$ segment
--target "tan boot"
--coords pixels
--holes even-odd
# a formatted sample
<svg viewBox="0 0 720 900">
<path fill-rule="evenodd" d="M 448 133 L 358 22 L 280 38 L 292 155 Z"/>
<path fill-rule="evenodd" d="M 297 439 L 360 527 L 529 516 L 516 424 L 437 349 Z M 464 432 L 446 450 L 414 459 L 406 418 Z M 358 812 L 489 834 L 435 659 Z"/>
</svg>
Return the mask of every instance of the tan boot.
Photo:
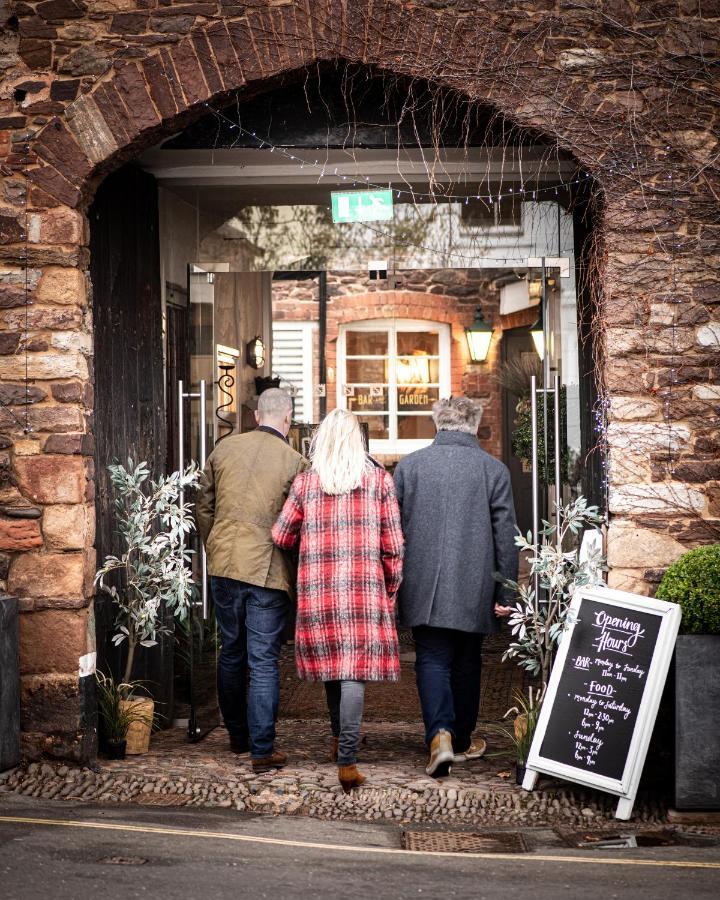
<svg viewBox="0 0 720 900">
<path fill-rule="evenodd" d="M 454 759 L 451 734 L 446 730 L 441 728 L 432 739 L 430 749 L 430 758 L 425 772 L 432 777 L 443 777 L 448 775 Z"/>
<path fill-rule="evenodd" d="M 345 766 L 338 766 L 338 772 L 339 780 L 344 792 L 348 794 L 351 790 L 360 786 L 366 782 L 366 777 L 361 774 L 357 768 L 356 764 Z"/>
<path fill-rule="evenodd" d="M 339 737 L 333 737 L 332 740 L 330 757 L 332 762 L 337 762 L 339 750 Z"/>
</svg>

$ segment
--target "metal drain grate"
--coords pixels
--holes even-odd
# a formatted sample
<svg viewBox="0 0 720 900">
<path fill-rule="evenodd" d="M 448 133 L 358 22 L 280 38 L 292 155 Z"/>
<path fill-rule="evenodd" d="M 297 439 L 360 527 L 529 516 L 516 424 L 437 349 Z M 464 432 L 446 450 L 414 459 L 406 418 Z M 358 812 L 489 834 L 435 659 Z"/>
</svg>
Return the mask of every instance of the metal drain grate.
<svg viewBox="0 0 720 900">
<path fill-rule="evenodd" d="M 527 853 L 528 849 L 522 834 L 514 832 L 494 832 L 474 833 L 439 831 L 404 831 L 404 845 L 406 850 L 427 852 L 486 853 Z"/>
<path fill-rule="evenodd" d="M 102 864 L 133 866 L 137 866 L 146 864 L 148 860 L 146 858 L 138 857 L 133 857 L 113 856 L 99 859 L 98 862 Z"/>
<path fill-rule="evenodd" d="M 164 807 L 183 806 L 188 802 L 189 797 L 183 795 L 161 794 L 142 794 L 135 798 L 135 802 L 141 805 L 160 806 Z"/>
</svg>

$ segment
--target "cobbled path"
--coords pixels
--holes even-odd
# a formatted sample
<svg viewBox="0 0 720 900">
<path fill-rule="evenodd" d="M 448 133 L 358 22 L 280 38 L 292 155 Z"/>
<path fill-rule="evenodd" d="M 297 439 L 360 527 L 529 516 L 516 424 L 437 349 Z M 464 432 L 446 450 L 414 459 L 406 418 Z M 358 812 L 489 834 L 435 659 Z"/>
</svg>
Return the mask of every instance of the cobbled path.
<svg viewBox="0 0 720 900">
<path fill-rule="evenodd" d="M 337 781 L 336 767 L 329 761 L 329 734 L 326 720 L 282 720 L 278 724 L 278 743 L 290 756 L 287 768 L 255 776 L 248 761 L 229 752 L 227 734 L 219 728 L 198 744 L 187 745 L 183 729 L 170 729 L 154 736 L 149 754 L 120 761 L 101 761 L 96 770 L 39 762 L 0 775 L 0 789 L 29 797 L 167 806 L 176 805 L 222 807 L 265 813 L 315 816 L 326 819 L 391 820 L 400 823 L 443 823 L 449 825 L 540 825 L 602 827 L 612 824 L 613 799 L 600 793 L 577 791 L 564 784 L 547 782 L 530 795 L 515 785 L 511 756 L 482 759 L 453 767 L 450 777 L 434 781 L 424 774 L 425 754 L 418 723 L 366 722 L 360 765 L 369 782 L 351 795 L 343 795 Z M 645 823 L 663 822 L 665 811 L 658 803 L 639 800 L 635 816 Z M 491 750 L 502 751 L 495 738 L 490 738 Z"/>
</svg>

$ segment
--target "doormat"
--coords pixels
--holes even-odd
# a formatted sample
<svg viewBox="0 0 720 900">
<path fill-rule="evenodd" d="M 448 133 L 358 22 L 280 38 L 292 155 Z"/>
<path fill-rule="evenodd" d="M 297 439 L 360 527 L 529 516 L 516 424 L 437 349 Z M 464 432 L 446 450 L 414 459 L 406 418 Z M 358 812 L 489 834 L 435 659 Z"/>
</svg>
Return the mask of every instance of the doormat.
<svg viewBox="0 0 720 900">
<path fill-rule="evenodd" d="M 142 794 L 133 799 L 133 802 L 142 805 L 167 807 L 182 806 L 186 804 L 190 798 L 183 795 L 161 794 Z"/>
<path fill-rule="evenodd" d="M 494 832 L 474 833 L 443 831 L 406 831 L 403 836 L 405 850 L 428 852 L 485 853 L 528 853 L 528 848 L 522 834 L 514 832 Z"/>
</svg>

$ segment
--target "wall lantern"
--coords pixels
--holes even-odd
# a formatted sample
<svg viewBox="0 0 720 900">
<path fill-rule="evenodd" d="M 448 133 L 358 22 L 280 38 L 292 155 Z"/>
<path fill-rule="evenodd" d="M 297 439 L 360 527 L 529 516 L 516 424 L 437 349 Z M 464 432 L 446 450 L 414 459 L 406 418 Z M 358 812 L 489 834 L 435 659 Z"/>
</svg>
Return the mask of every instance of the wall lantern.
<svg viewBox="0 0 720 900">
<path fill-rule="evenodd" d="M 255 369 L 260 369 L 264 367 L 266 350 L 264 342 L 260 336 L 256 336 L 246 344 L 246 360 L 249 366 Z"/>
<path fill-rule="evenodd" d="M 474 320 L 471 326 L 466 328 L 465 331 L 471 362 L 476 363 L 485 362 L 488 355 L 493 333 L 493 328 L 485 322 L 482 312 L 481 307 L 477 307 Z"/>
<path fill-rule="evenodd" d="M 545 348 L 544 333 L 544 323 L 543 306 L 541 301 L 539 308 L 539 313 L 538 318 L 534 325 L 530 327 L 530 334 L 533 340 L 535 349 L 541 361 L 544 359 Z"/>
</svg>

